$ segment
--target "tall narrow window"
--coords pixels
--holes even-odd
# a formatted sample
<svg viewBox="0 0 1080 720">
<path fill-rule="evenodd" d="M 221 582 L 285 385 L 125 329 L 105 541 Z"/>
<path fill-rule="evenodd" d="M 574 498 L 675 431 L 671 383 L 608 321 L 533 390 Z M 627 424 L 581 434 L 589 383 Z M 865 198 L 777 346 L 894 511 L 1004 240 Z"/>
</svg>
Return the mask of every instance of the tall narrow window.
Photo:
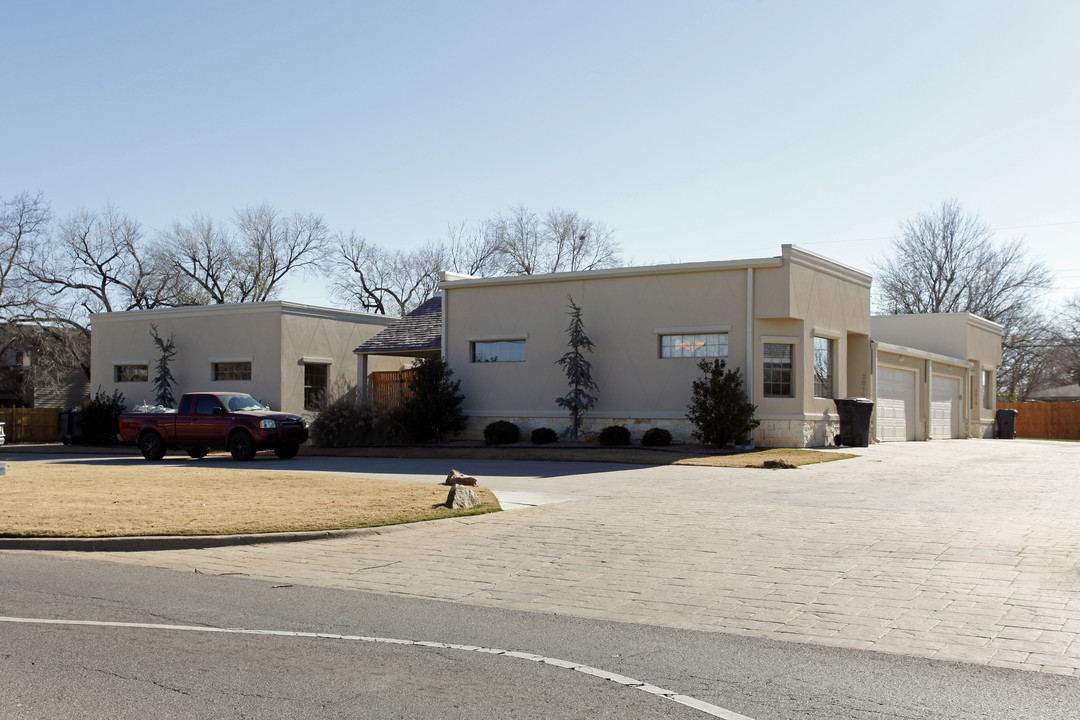
<svg viewBox="0 0 1080 720">
<path fill-rule="evenodd" d="M 983 384 L 982 388 L 983 404 L 983 409 L 993 409 L 993 372 L 990 370 L 983 370 Z"/>
<path fill-rule="evenodd" d="M 764 348 L 763 376 L 764 392 L 765 397 L 793 397 L 793 344 L 765 343 Z"/>
<path fill-rule="evenodd" d="M 304 410 L 316 410 L 320 409 L 325 399 L 328 383 L 328 364 L 304 363 Z"/>
<path fill-rule="evenodd" d="M 829 338 L 814 336 L 814 392 L 816 398 L 834 398 L 834 349 L 835 341 Z"/>
</svg>

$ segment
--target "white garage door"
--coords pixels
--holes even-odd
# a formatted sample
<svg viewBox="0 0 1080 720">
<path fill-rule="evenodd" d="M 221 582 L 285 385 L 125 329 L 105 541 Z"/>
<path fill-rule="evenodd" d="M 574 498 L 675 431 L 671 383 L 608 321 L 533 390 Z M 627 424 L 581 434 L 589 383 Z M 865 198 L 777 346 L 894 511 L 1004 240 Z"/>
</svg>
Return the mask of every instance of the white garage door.
<svg viewBox="0 0 1080 720">
<path fill-rule="evenodd" d="M 933 376 L 931 386 L 930 429 L 931 437 L 936 439 L 960 437 L 960 379 L 941 376 Z"/>
<path fill-rule="evenodd" d="M 915 389 L 916 376 L 914 372 L 880 367 L 877 384 L 876 421 L 877 435 L 880 441 L 902 441 L 915 439 L 915 420 L 916 416 Z"/>
</svg>

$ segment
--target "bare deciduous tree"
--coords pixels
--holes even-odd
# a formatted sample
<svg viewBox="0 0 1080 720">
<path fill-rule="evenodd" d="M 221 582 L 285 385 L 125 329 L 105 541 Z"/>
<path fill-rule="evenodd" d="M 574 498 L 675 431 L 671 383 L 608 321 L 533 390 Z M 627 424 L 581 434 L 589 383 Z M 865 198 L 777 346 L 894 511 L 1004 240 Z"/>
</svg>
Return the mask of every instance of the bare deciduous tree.
<svg viewBox="0 0 1080 720">
<path fill-rule="evenodd" d="M 613 267 L 619 264 L 619 246 L 605 225 L 582 217 L 576 212 L 557 209 L 550 211 L 542 218 L 524 206 L 519 205 L 489 220 L 487 224 L 491 235 L 494 239 L 502 273 L 512 275 L 526 275 Z"/>
<path fill-rule="evenodd" d="M 957 201 L 951 200 L 902 222 L 900 235 L 892 241 L 892 257 L 876 263 L 875 302 L 878 311 L 891 314 L 964 312 L 974 314 L 1003 325 L 1003 360 L 998 379 L 1000 393 L 1010 397 L 1021 397 L 1043 381 L 1038 359 L 1027 352 L 1042 344 L 1052 332 L 1041 308 L 1041 295 L 1052 286 L 1053 274 L 1043 263 L 1028 258 L 1020 239 L 995 245 L 990 228 L 975 214 L 966 212 Z"/>
<path fill-rule="evenodd" d="M 40 238 L 47 230 L 51 217 L 51 210 L 41 194 L 33 195 L 23 191 L 0 205 L 0 312 L 24 312 L 34 296 L 34 287 L 27 283 L 21 269 L 25 259 L 34 245 L 40 244 Z"/>
<path fill-rule="evenodd" d="M 339 301 L 357 305 L 364 310 L 380 314 L 404 315 L 431 297 L 437 288 L 440 272 L 446 263 L 446 250 L 442 245 L 428 244 L 412 252 L 388 251 L 353 232 L 339 235 L 336 242 L 338 251 L 333 260 L 336 269 L 335 278 L 330 291 Z"/>
<path fill-rule="evenodd" d="M 187 222 L 175 222 L 161 237 L 158 248 L 173 269 L 189 282 L 186 299 L 202 304 L 261 302 L 275 298 L 292 272 L 316 269 L 324 263 L 330 235 L 322 216 L 297 212 L 284 216 L 268 203 L 236 211 L 232 229 L 206 216 L 193 215 Z"/>
</svg>

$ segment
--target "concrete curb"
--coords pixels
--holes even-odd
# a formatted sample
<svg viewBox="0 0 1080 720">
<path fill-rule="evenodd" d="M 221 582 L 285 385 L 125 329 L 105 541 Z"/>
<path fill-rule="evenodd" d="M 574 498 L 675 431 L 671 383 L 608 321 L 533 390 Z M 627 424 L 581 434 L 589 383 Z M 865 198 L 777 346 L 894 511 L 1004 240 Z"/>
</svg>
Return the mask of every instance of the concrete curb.
<svg viewBox="0 0 1080 720">
<path fill-rule="evenodd" d="M 97 552 L 132 552 L 199 549 L 243 545 L 252 545 L 361 537 L 394 533 L 409 530 L 417 530 L 429 525 L 447 520 L 458 520 L 464 518 L 447 518 L 403 524 L 364 528 L 320 531 L 219 535 L 183 536 L 143 536 L 90 538 L 86 537 L 58 538 L 0 538 L 0 550 L 15 550 Z M 469 519 L 484 516 L 462 516 Z"/>
</svg>

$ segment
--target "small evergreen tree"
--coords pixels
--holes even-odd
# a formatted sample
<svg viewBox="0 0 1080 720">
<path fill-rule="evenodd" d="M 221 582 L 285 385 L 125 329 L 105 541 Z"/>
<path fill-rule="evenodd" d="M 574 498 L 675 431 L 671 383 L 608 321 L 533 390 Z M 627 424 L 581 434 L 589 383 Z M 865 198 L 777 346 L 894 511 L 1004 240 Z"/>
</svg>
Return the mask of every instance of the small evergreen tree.
<svg viewBox="0 0 1080 720">
<path fill-rule="evenodd" d="M 568 346 L 572 348 L 556 362 L 564 368 L 571 390 L 564 396 L 555 400 L 557 404 L 570 412 L 571 424 L 569 433 L 572 440 L 577 440 L 583 416 L 589 409 L 593 408 L 598 398 L 588 392 L 600 390 L 591 375 L 591 364 L 584 356 L 585 351 L 592 352 L 594 345 L 585 334 L 581 307 L 577 306 L 572 297 L 568 295 L 571 321 L 567 331 L 569 338 Z"/>
<path fill-rule="evenodd" d="M 728 370 L 723 359 L 703 360 L 697 365 L 705 376 L 693 382 L 693 394 L 687 418 L 696 428 L 692 435 L 703 442 L 718 447 L 726 446 L 747 440 L 751 431 L 760 425 L 760 421 L 754 418 L 757 407 L 745 399 L 740 368 Z"/>
<path fill-rule="evenodd" d="M 453 373 L 446 362 L 440 358 L 425 358 L 413 364 L 413 375 L 409 382 L 409 394 L 396 413 L 396 418 L 413 442 L 443 441 L 449 434 L 457 434 L 465 428 L 466 420 L 459 407 L 465 398 L 460 392 L 460 380 L 450 380 Z"/>
<path fill-rule="evenodd" d="M 170 368 L 170 362 L 175 358 L 176 352 L 173 334 L 169 336 L 167 340 L 163 340 L 159 335 L 156 325 L 151 324 L 151 336 L 160 353 L 155 366 L 155 375 L 153 380 L 156 393 L 155 400 L 157 404 L 167 408 L 173 407 L 176 403 L 172 388 L 175 381 Z"/>
</svg>

